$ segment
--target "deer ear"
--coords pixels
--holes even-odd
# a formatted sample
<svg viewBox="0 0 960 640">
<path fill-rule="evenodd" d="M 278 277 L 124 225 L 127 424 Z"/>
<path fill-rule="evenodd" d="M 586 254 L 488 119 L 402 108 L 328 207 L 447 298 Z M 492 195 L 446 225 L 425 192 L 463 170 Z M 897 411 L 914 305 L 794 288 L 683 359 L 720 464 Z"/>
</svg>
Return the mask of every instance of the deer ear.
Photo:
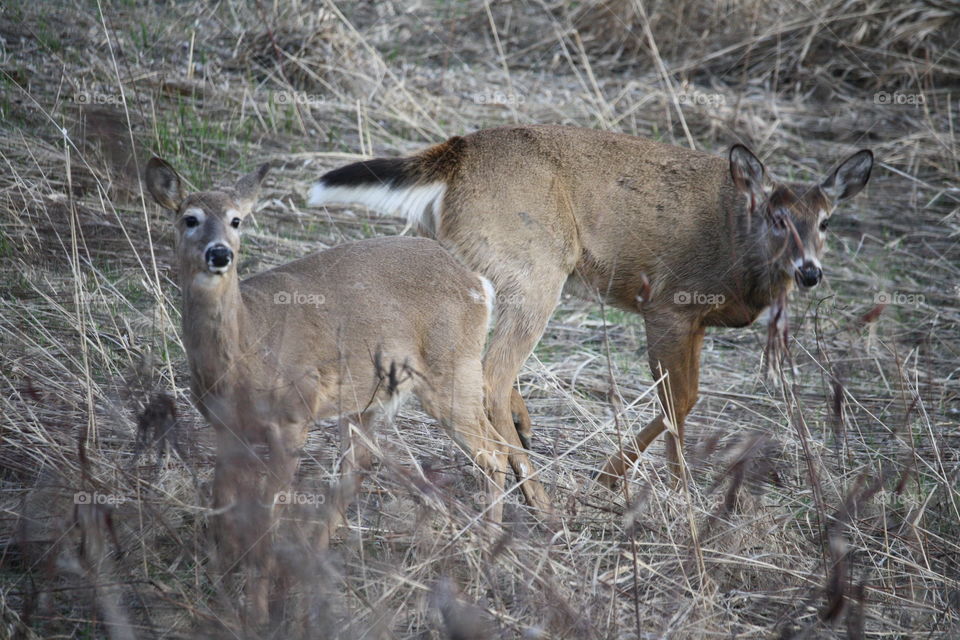
<svg viewBox="0 0 960 640">
<path fill-rule="evenodd" d="M 873 153 L 869 150 L 862 150 L 855 153 L 841 163 L 820 185 L 822 190 L 835 204 L 852 197 L 861 191 L 869 180 L 874 162 Z"/>
<path fill-rule="evenodd" d="M 729 157 L 731 177 L 736 188 L 745 195 L 751 196 L 754 203 L 758 203 L 763 199 L 764 193 L 763 189 L 765 172 L 763 165 L 757 157 L 745 146 L 741 144 L 735 144 L 730 150 Z"/>
<path fill-rule="evenodd" d="M 244 213 L 249 212 L 252 208 L 259 193 L 261 184 L 270 167 L 269 163 L 264 163 L 251 172 L 245 175 L 238 180 L 235 186 L 237 196 L 238 204 L 244 209 Z"/>
<path fill-rule="evenodd" d="M 180 177 L 170 164 L 159 158 L 153 157 L 148 163 L 145 172 L 145 181 L 148 192 L 159 205 L 173 212 L 177 211 L 183 199 L 182 186 Z"/>
</svg>

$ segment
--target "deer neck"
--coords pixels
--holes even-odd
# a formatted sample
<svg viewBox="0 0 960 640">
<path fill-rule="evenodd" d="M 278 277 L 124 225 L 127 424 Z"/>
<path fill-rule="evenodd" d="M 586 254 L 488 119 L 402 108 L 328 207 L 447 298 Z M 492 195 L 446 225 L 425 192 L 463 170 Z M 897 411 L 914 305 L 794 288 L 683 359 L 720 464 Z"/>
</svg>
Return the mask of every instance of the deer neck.
<svg viewBox="0 0 960 640">
<path fill-rule="evenodd" d="M 738 257 L 736 271 L 742 301 L 749 309 L 758 313 L 778 300 L 790 290 L 794 279 L 782 268 L 783 258 L 775 244 L 770 241 L 770 225 L 758 212 L 748 217 L 745 204 L 734 214 L 737 223 L 734 235 L 733 253 Z"/>
<path fill-rule="evenodd" d="M 238 376 L 247 320 L 247 313 L 240 293 L 239 280 L 235 270 L 221 276 L 214 276 L 204 273 L 190 275 L 182 284 L 183 298 L 182 320 L 184 341 L 190 365 L 194 392 L 201 401 L 210 394 L 221 395 L 233 387 Z"/>
</svg>

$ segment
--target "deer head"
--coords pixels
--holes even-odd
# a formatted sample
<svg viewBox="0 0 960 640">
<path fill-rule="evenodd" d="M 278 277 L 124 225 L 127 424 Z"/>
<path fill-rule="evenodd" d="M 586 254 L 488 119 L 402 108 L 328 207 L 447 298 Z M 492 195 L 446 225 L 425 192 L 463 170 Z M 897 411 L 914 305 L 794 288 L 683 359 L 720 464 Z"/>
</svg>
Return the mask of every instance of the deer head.
<svg viewBox="0 0 960 640">
<path fill-rule="evenodd" d="M 747 147 L 737 144 L 731 148 L 729 156 L 731 177 L 735 186 L 747 199 L 747 225 L 750 230 L 749 241 L 757 243 L 764 254 L 771 257 L 771 263 L 767 267 L 778 272 L 786 279 L 793 278 L 801 288 L 811 288 L 819 284 L 822 277 L 821 258 L 830 217 L 839 203 L 856 195 L 868 182 L 873 164 L 873 154 L 868 150 L 858 151 L 845 160 L 819 184 L 784 184 L 768 181 L 762 163 Z"/>
<path fill-rule="evenodd" d="M 158 158 L 151 158 L 146 169 L 146 186 L 155 201 L 175 215 L 176 235 L 176 250 L 182 282 L 200 285 L 216 285 L 228 274 L 235 274 L 240 242 L 240 231 L 256 200 L 261 183 L 269 168 L 269 164 L 264 164 L 238 180 L 234 186 L 189 194 L 185 194 L 181 178 L 171 165 Z"/>
</svg>

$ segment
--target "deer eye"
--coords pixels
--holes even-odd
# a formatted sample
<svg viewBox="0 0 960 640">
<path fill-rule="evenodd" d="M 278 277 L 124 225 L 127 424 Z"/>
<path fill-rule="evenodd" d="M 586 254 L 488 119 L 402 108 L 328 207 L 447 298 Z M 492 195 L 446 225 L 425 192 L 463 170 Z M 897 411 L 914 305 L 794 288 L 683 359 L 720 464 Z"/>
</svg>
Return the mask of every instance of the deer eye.
<svg viewBox="0 0 960 640">
<path fill-rule="evenodd" d="M 829 225 L 829 221 L 828 219 L 824 219 L 824 220 L 820 222 L 819 227 L 820 232 L 825 232 L 827 229 Z"/>
<path fill-rule="evenodd" d="M 187 228 L 193 228 L 198 226 L 199 222 L 197 217 L 192 215 L 184 216 L 184 223 Z"/>
<path fill-rule="evenodd" d="M 239 217 L 235 217 L 231 220 L 230 224 L 234 229 L 239 228 L 241 223 L 241 219 Z"/>
<path fill-rule="evenodd" d="M 772 227 L 775 233 L 780 234 L 784 233 L 786 229 L 786 216 L 782 212 L 778 211 L 772 215 Z"/>
</svg>

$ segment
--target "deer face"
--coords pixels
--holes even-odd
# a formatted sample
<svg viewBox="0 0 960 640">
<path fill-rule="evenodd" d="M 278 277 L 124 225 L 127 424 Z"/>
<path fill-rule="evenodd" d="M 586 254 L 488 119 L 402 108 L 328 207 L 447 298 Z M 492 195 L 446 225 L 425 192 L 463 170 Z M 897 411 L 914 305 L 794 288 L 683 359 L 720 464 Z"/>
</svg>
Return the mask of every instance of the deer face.
<svg viewBox="0 0 960 640">
<path fill-rule="evenodd" d="M 742 145 L 735 145 L 730 152 L 730 171 L 735 186 L 747 199 L 748 225 L 757 225 L 748 235 L 752 241 L 766 246 L 764 253 L 772 258 L 769 268 L 783 271 L 784 277 L 792 277 L 801 288 L 811 288 L 819 284 L 822 277 L 821 258 L 830 217 L 838 204 L 859 192 L 868 181 L 873 164 L 873 154 L 867 150 L 861 150 L 843 161 L 828 177 L 818 184 L 773 184 L 768 188 L 764 185 L 765 175 L 763 166 L 753 153 Z"/>
<path fill-rule="evenodd" d="M 147 188 L 157 203 L 175 214 L 176 238 L 176 251 L 182 275 L 209 283 L 216 283 L 219 277 L 234 272 L 240 243 L 240 230 L 254 203 L 262 180 L 268 169 L 266 164 L 240 179 L 234 187 L 195 193 L 184 196 L 180 177 L 170 165 L 154 157 L 148 165 L 146 173 Z"/>
</svg>

